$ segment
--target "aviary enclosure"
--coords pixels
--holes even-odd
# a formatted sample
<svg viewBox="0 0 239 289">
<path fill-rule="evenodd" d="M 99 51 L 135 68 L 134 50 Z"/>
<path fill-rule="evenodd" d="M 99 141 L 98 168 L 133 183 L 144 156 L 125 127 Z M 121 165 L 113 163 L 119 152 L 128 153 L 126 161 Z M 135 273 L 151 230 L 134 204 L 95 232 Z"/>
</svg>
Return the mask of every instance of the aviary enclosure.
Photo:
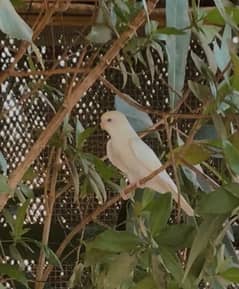
<svg viewBox="0 0 239 289">
<path fill-rule="evenodd" d="M 237 1 L 216 0 L 212 1 L 194 0 L 137 1 L 119 0 L 114 1 L 28 0 L 0 0 L 0 80 L 1 86 L 0 109 L 0 289 L 10 288 L 61 289 L 71 288 L 108 289 L 149 289 L 238 288 L 239 278 L 238 243 L 239 174 L 239 81 L 238 34 L 239 10 Z M 195 210 L 195 217 L 187 217 L 172 200 L 170 193 L 160 194 L 128 184 L 127 180 L 108 160 L 106 154 L 107 134 L 101 130 L 99 124 L 101 115 L 107 110 L 119 110 L 125 114 L 134 128 L 153 149 L 163 164 L 154 174 L 166 169 L 181 192 Z M 122 200 L 120 191 L 133 196 L 127 201 Z M 149 174 L 142 183 L 154 176 Z"/>
</svg>

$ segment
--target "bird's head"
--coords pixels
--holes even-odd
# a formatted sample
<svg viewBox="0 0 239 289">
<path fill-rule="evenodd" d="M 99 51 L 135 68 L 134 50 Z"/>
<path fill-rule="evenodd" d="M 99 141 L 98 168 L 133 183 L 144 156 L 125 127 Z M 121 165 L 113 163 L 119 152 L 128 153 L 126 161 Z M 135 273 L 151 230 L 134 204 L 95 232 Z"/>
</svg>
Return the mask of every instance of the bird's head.
<svg viewBox="0 0 239 289">
<path fill-rule="evenodd" d="M 120 112 L 116 111 L 107 111 L 109 112 L 105 112 L 101 117 L 101 121 L 100 125 L 102 129 L 108 132 L 111 136 L 120 133 L 134 132 L 135 133 L 124 114 Z"/>
</svg>

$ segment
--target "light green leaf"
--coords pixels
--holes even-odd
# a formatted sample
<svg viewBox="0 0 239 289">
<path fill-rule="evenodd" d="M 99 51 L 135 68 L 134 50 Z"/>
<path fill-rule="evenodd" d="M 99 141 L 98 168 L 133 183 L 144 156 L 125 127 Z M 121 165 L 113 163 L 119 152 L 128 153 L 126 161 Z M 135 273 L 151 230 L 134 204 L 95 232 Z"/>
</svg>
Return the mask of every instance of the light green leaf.
<svg viewBox="0 0 239 289">
<path fill-rule="evenodd" d="M 225 23 L 227 23 L 231 25 L 232 27 L 238 31 L 238 28 L 235 22 L 234 21 L 233 17 L 231 17 L 228 13 L 227 15 L 227 10 L 225 8 L 225 4 L 223 0 L 214 0 L 214 2 L 219 12 L 225 21 Z"/>
<path fill-rule="evenodd" d="M 211 153 L 210 152 L 204 145 L 196 143 L 192 143 L 189 145 L 184 145 L 180 146 L 174 150 L 175 157 L 178 162 L 180 163 L 182 159 L 186 161 L 190 164 L 195 165 L 204 161 L 208 159 L 209 158 Z"/>
<path fill-rule="evenodd" d="M 6 289 L 6 287 L 1 284 L 0 285 L 0 289 Z"/>
<path fill-rule="evenodd" d="M 225 156 L 226 159 L 230 167 L 235 174 L 239 175 L 239 150 L 228 140 L 224 140 L 223 143 L 223 148 Z"/>
<path fill-rule="evenodd" d="M 29 288 L 27 283 L 28 283 L 27 279 L 24 272 L 23 273 L 19 267 L 14 265 L 4 264 L 0 263 L 0 269 L 1 275 L 6 275 L 11 278 L 22 284 L 27 288 Z"/>
<path fill-rule="evenodd" d="M 132 279 L 132 271 L 134 267 L 136 264 L 136 257 L 133 255 L 129 255 L 128 253 L 122 252 L 124 253 L 119 254 L 113 261 L 109 263 L 109 268 L 104 280 L 104 289 L 109 289 L 121 287 L 121 285 L 125 282 L 130 279 Z"/>
<path fill-rule="evenodd" d="M 210 9 L 207 13 L 204 19 L 204 23 L 210 24 L 223 26 L 225 25 L 225 21 L 217 8 L 213 8 L 215 9 Z M 235 7 L 224 7 L 225 11 L 233 20 L 236 24 L 239 24 L 239 10 L 238 6 L 233 6 Z"/>
<path fill-rule="evenodd" d="M 9 0 L 1 0 L 0 3 L 0 30 L 12 37 L 22 40 L 26 40 L 27 41 L 32 42 L 32 38 L 33 32 L 32 30 L 20 16 L 19 16 Z"/>
<path fill-rule="evenodd" d="M 189 45 L 190 41 L 191 33 L 189 30 L 183 35 L 171 35 L 167 36 L 166 41 L 166 49 L 168 57 L 168 82 L 171 87 L 179 93 L 181 93 L 184 85 L 186 66 Z M 167 27 L 173 27 L 177 29 L 183 29 L 186 27 L 190 26 L 190 22 L 188 14 L 188 1 L 176 0 L 166 0 L 166 17 Z M 174 108 L 178 100 L 178 95 L 174 92 L 169 89 L 170 99 L 170 107 Z"/>
<path fill-rule="evenodd" d="M 120 69 L 122 73 L 123 79 L 123 83 L 122 88 L 124 88 L 127 82 L 128 77 L 127 70 L 125 64 L 121 61 L 120 60 L 119 65 Z"/>
<path fill-rule="evenodd" d="M 109 27 L 104 24 L 98 24 L 93 26 L 92 25 L 90 33 L 87 35 L 86 39 L 91 42 L 97 44 L 104 44 L 111 40 L 112 38 L 112 31 Z"/>
<path fill-rule="evenodd" d="M 92 241 L 87 244 L 87 250 L 92 249 L 98 249 L 106 251 L 118 253 L 123 252 L 129 251 L 136 248 L 140 243 L 139 239 L 134 235 L 130 233 L 125 231 L 120 231 L 108 230 L 100 234 Z"/>
<path fill-rule="evenodd" d="M 225 271 L 220 273 L 220 276 L 227 280 L 229 280 L 231 282 L 235 283 L 239 283 L 239 268 L 237 267 L 233 268 L 231 268 Z"/>
</svg>

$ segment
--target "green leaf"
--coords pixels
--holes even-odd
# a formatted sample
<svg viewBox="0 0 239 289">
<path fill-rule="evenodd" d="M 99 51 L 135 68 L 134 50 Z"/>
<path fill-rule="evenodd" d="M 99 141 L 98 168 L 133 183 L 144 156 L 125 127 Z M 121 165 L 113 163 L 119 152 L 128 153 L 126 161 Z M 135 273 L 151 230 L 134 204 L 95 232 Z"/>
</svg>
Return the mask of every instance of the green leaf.
<svg viewBox="0 0 239 289">
<path fill-rule="evenodd" d="M 202 222 L 199 227 L 193 242 L 186 266 L 184 275 L 183 280 L 185 280 L 185 279 L 189 273 L 192 266 L 196 260 L 199 255 L 206 249 L 210 241 L 222 227 L 225 216 L 212 216 L 214 217 L 209 217 Z"/>
<path fill-rule="evenodd" d="M 195 228 L 193 225 L 185 224 L 173 224 L 171 225 L 167 225 L 156 238 L 157 243 L 161 246 L 167 246 L 172 248 L 176 250 L 178 250 L 191 247 L 193 239 L 195 235 Z M 176 238 L 174 237 L 177 236 Z"/>
<path fill-rule="evenodd" d="M 228 140 L 224 140 L 223 143 L 223 149 L 226 160 L 228 163 L 230 167 L 235 174 L 239 175 L 239 150 Z"/>
<path fill-rule="evenodd" d="M 107 195 L 105 187 L 103 182 L 100 176 L 96 171 L 94 168 L 90 167 L 89 170 L 89 180 L 96 194 L 96 196 L 98 200 L 101 204 L 105 202 L 107 198 Z"/>
<path fill-rule="evenodd" d="M 98 249 L 106 251 L 118 253 L 128 251 L 135 249 L 140 243 L 139 239 L 134 235 L 128 232 L 122 231 L 120 231 L 108 230 L 100 234 L 92 241 L 87 244 L 87 250 L 94 248 L 94 249 Z"/>
<path fill-rule="evenodd" d="M 114 102 L 115 109 L 125 114 L 132 127 L 137 131 L 141 131 L 147 129 L 153 125 L 153 123 L 151 119 L 148 114 L 144 112 L 139 110 L 133 106 L 127 103 L 127 102 L 116 95 Z M 130 101 L 135 101 L 137 105 L 138 104 L 134 99 L 129 96 L 128 96 Z"/>
<path fill-rule="evenodd" d="M 128 76 L 126 67 L 123 61 L 120 61 L 119 64 L 120 69 L 122 73 L 123 79 L 123 83 L 122 88 L 124 88 L 127 82 Z"/>
<path fill-rule="evenodd" d="M 149 45 L 146 49 L 146 55 L 148 64 L 150 71 L 152 81 L 154 81 L 155 70 L 155 66 L 154 61 L 150 48 L 150 47 Z"/>
<path fill-rule="evenodd" d="M 32 42 L 32 38 L 33 32 L 32 30 L 24 20 L 19 16 L 9 0 L 3 0 L 5 1 L 0 1 L 0 30 L 12 37 L 16 38 L 20 40 L 25 40 L 31 42 Z"/>
<path fill-rule="evenodd" d="M 182 29 L 179 29 L 175 27 L 170 27 L 169 26 L 162 28 L 158 28 L 157 31 L 159 34 L 174 35 L 185 35 L 186 32 Z"/>
<path fill-rule="evenodd" d="M 216 190 L 207 194 L 204 194 L 202 198 L 198 204 L 198 206 L 196 210 L 200 215 L 209 215 L 230 214 L 239 204 L 239 199 L 229 192 L 222 186 Z"/>
<path fill-rule="evenodd" d="M 24 224 L 25 216 L 27 212 L 28 207 L 30 202 L 30 199 L 29 199 L 23 204 L 18 209 L 16 215 L 16 220 L 14 222 L 14 228 L 13 233 L 15 241 L 17 241 L 21 239 L 21 237 L 25 232 L 24 228 L 23 230 Z"/>
<path fill-rule="evenodd" d="M 6 176 L 7 172 L 7 164 L 6 160 L 3 155 L 1 151 L 0 152 L 0 167 L 2 170 L 4 175 L 5 174 Z"/>
<path fill-rule="evenodd" d="M 210 152 L 204 145 L 195 143 L 191 143 L 190 145 L 183 145 L 179 147 L 174 150 L 175 154 L 175 157 L 178 161 L 180 164 L 180 159 L 184 159 L 186 161 L 190 164 L 195 165 L 200 163 L 206 160 L 210 157 L 211 153 Z"/>
<path fill-rule="evenodd" d="M 24 272 L 23 273 L 19 267 L 14 265 L 4 264 L 0 263 L 0 269 L 1 275 L 5 275 L 13 279 L 22 284 L 27 288 L 29 288 L 28 286 L 28 282 Z"/>
<path fill-rule="evenodd" d="M 12 192 L 12 191 L 8 184 L 8 178 L 6 176 L 0 175 L 0 195 L 3 194 L 11 194 Z"/>
<path fill-rule="evenodd" d="M 223 17 L 217 8 L 215 8 L 209 10 L 203 20 L 205 22 L 203 23 L 218 25 L 223 26 L 225 25 L 225 21 Z M 239 8 L 236 6 L 232 7 L 224 7 L 226 13 L 231 16 L 231 17 L 235 23 L 239 24 Z"/>
<path fill-rule="evenodd" d="M 160 254 L 164 262 L 164 263 L 168 270 L 172 275 L 180 286 L 186 289 L 194 289 L 199 288 L 191 281 L 193 280 L 189 280 L 190 278 L 184 279 L 183 284 L 182 281 L 184 274 L 183 268 L 181 263 L 179 259 L 176 254 L 166 247 L 162 247 L 161 249 L 160 247 Z"/>
<path fill-rule="evenodd" d="M 0 289 L 6 289 L 6 287 L 1 284 L 0 285 Z"/>
<path fill-rule="evenodd" d="M 143 210 L 145 210 L 149 211 L 150 215 L 150 225 L 151 231 L 153 236 L 157 236 L 165 226 L 166 225 L 171 213 L 172 204 L 172 200 L 171 193 L 165 193 L 167 194 L 163 194 L 157 195 L 157 198 L 154 198 L 152 202 Z"/>
<path fill-rule="evenodd" d="M 205 85 L 203 85 L 199 83 L 194 81 L 188 80 L 188 85 L 193 94 L 199 99 L 197 100 L 203 101 L 201 102 L 209 101 L 207 100 L 211 99 L 211 93 L 209 87 Z"/>
<path fill-rule="evenodd" d="M 130 289 L 156 289 L 157 287 L 154 280 L 151 275 L 148 275 L 142 279 Z"/>
<path fill-rule="evenodd" d="M 61 262 L 57 256 L 52 249 L 47 246 L 48 245 L 44 245 L 42 246 L 46 256 L 46 258 L 49 262 L 51 264 L 58 267 L 63 271 L 63 268 Z"/>
<path fill-rule="evenodd" d="M 225 22 L 226 23 L 230 24 L 234 29 L 235 27 L 235 30 L 238 30 L 238 28 L 235 22 L 234 23 L 234 19 L 228 14 L 226 9 L 225 8 L 225 3 L 222 3 L 225 1 L 219 0 L 214 0 L 216 6 L 219 12 L 223 18 Z"/>
<path fill-rule="evenodd" d="M 76 125 L 76 147 L 77 149 L 81 149 L 83 146 L 86 140 L 94 133 L 95 129 L 96 128 L 90 127 L 89 127 L 85 129 L 84 128 L 80 122 L 81 121 L 77 120 Z"/>
<path fill-rule="evenodd" d="M 112 39 L 112 31 L 107 25 L 103 24 L 98 24 L 93 26 L 92 25 L 90 33 L 87 35 L 86 39 L 91 42 L 97 44 L 104 44 L 108 42 Z"/>
<path fill-rule="evenodd" d="M 74 202 L 76 202 L 76 204 L 79 200 L 79 196 L 80 184 L 78 170 L 76 166 L 74 161 L 68 160 L 69 168 L 70 173 L 73 181 L 74 189 Z"/>
<path fill-rule="evenodd" d="M 109 263 L 109 268 L 105 277 L 104 282 L 104 289 L 109 289 L 121 287 L 127 280 L 132 279 L 132 272 L 136 263 L 136 257 L 133 255 L 129 255 L 128 253 L 122 252 L 124 253 L 119 254 L 113 261 Z"/>
<path fill-rule="evenodd" d="M 183 35 L 168 35 L 166 39 L 166 49 L 168 57 L 168 80 L 169 86 L 181 94 L 184 84 L 186 67 L 188 51 L 189 44 L 190 44 L 191 33 L 189 30 Z M 186 27 L 190 26 L 190 21 L 188 13 L 188 1 L 176 0 L 166 0 L 166 17 L 167 27 L 172 27 L 178 29 L 183 29 Z M 174 108 L 179 98 L 177 94 L 170 89 L 169 88 L 170 100 L 170 107 Z"/>
<path fill-rule="evenodd" d="M 229 280 L 231 282 L 235 283 L 239 283 L 239 268 L 237 267 L 233 268 L 231 268 L 225 271 L 220 273 L 220 276 L 227 280 Z"/>
</svg>

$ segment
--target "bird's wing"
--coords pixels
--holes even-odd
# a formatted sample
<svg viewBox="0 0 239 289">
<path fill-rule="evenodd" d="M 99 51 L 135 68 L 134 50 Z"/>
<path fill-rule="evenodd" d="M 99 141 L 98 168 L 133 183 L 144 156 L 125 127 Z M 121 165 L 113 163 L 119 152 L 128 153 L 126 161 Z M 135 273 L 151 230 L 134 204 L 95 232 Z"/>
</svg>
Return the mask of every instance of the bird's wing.
<svg viewBox="0 0 239 289">
<path fill-rule="evenodd" d="M 121 171 L 122 171 L 122 172 L 127 174 L 127 170 L 124 164 L 121 159 L 113 149 L 112 146 L 111 140 L 110 139 L 107 143 L 107 149 L 106 147 L 107 153 L 107 155 L 112 164 L 116 167 Z"/>
<path fill-rule="evenodd" d="M 141 166 L 142 166 L 150 172 L 151 172 L 154 170 L 155 170 L 161 166 L 161 162 L 160 161 L 152 149 L 138 137 L 134 137 L 136 138 L 131 138 L 129 141 L 129 146 L 135 158 L 140 162 Z"/>
</svg>

